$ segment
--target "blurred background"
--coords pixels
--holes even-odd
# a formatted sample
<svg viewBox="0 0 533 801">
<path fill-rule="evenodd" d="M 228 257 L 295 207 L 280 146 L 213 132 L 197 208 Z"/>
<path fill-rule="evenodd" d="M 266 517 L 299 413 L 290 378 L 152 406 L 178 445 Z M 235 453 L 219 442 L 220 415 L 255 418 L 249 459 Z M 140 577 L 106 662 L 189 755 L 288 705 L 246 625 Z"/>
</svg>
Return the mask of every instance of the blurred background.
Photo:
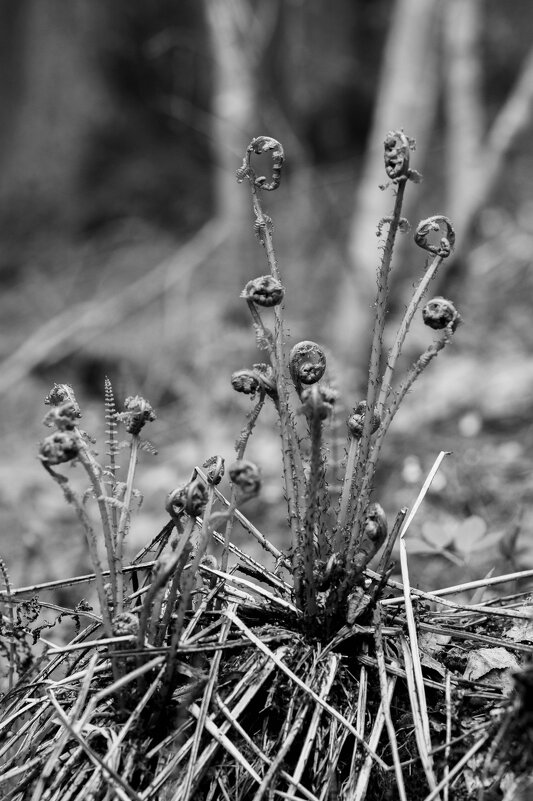
<svg viewBox="0 0 533 801">
<path fill-rule="evenodd" d="M 392 520 L 400 506 L 411 504 L 440 449 L 452 451 L 412 531 L 413 560 L 419 559 L 419 583 L 426 587 L 532 566 L 533 276 L 533 18 L 527 0 L 337 0 L 336 4 L 305 0 L 4 0 L 0 5 L 0 396 L 0 551 L 17 586 L 87 571 L 88 563 L 73 513 L 36 459 L 37 443 L 45 435 L 42 400 L 54 382 L 73 384 L 84 413 L 82 426 L 96 437 L 103 453 L 103 380 L 110 376 L 118 401 L 138 392 L 150 400 L 159 417 L 147 433 L 160 455 L 144 454 L 136 483 L 146 499 L 131 530 L 130 547 L 134 552 L 165 524 L 164 497 L 198 465 L 216 452 L 229 459 L 249 405 L 230 386 L 231 372 L 261 360 L 240 291 L 247 279 L 266 272 L 265 256 L 253 235 L 249 192 L 234 177 L 250 138 L 265 133 L 283 142 L 287 160 L 279 191 L 265 195 L 265 209 L 273 218 L 291 340 L 314 339 L 328 348 L 330 372 L 348 410 L 363 396 L 380 241 L 376 236 L 377 222 L 393 210 L 392 189 L 383 190 L 383 139 L 388 130 L 401 128 L 417 141 L 411 164 L 425 176 L 422 185 L 409 184 L 405 213 L 413 225 L 436 212 L 449 215 L 457 231 L 457 250 L 433 284 L 432 295 L 445 294 L 456 304 L 464 321 L 453 343 L 414 387 L 392 429 L 374 493 Z M 272 409 L 266 410 L 249 450 L 266 475 L 262 499 L 248 513 L 278 545 L 287 544 L 277 433 Z M 391 331 L 426 260 L 407 234 L 395 248 Z M 405 367 L 428 345 L 429 333 L 417 323 L 406 348 Z"/>
</svg>

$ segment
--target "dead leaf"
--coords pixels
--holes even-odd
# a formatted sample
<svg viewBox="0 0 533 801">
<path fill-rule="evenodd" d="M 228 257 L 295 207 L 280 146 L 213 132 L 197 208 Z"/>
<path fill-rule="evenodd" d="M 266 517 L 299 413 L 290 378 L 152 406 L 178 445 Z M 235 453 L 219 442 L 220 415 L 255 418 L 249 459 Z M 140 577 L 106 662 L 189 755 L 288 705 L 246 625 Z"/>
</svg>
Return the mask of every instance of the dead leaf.
<svg viewBox="0 0 533 801">
<path fill-rule="evenodd" d="M 464 674 L 464 678 L 471 681 L 481 680 L 500 687 L 506 694 L 514 688 L 512 674 L 520 668 L 520 664 L 514 654 L 502 647 L 482 648 L 471 651 L 469 654 Z"/>
<path fill-rule="evenodd" d="M 507 638 L 515 642 L 533 642 L 533 605 L 528 604 L 520 607 L 515 611 L 529 615 L 530 619 L 517 620 L 513 625 L 506 633 Z"/>
</svg>

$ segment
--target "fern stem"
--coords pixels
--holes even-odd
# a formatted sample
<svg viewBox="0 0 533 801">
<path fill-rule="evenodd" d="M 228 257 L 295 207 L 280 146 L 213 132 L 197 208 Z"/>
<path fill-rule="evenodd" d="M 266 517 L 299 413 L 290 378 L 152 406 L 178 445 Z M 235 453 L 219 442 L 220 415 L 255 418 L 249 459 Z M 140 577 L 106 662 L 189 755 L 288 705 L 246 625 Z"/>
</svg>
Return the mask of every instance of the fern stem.
<svg viewBox="0 0 533 801">
<path fill-rule="evenodd" d="M 67 478 L 56 472 L 44 462 L 44 467 L 60 487 L 67 502 L 73 505 L 80 521 L 85 534 L 95 578 L 95 582 L 102 615 L 102 623 L 106 637 L 113 637 L 111 618 L 107 594 L 104 581 L 104 576 L 98 552 L 97 538 L 88 516 L 81 502 L 75 492 L 71 489 Z"/>
<path fill-rule="evenodd" d="M 120 517 L 117 532 L 114 565 L 116 577 L 116 604 L 117 614 L 121 613 L 123 609 L 123 594 L 124 590 L 123 571 L 123 556 L 124 540 L 129 526 L 131 501 L 133 490 L 133 485 L 138 458 L 138 454 L 140 439 L 139 434 L 133 434 L 130 445 L 130 455 L 126 483 L 126 488 Z"/>
<path fill-rule="evenodd" d="M 420 280 L 417 288 L 411 299 L 407 309 L 402 320 L 389 355 L 386 368 L 383 377 L 376 410 L 379 416 L 383 416 L 385 405 L 390 394 L 392 379 L 397 360 L 401 352 L 408 330 L 422 298 L 427 289 L 429 283 L 435 275 L 440 265 L 444 259 L 442 256 L 437 255 Z"/>
<path fill-rule="evenodd" d="M 187 556 L 190 550 L 189 542 L 195 523 L 195 518 L 188 518 L 187 524 L 180 536 L 177 547 L 172 554 L 169 564 L 163 569 L 159 575 L 152 575 L 151 583 L 144 599 L 139 620 L 139 626 L 137 644 L 138 649 L 141 650 L 145 648 L 145 640 L 152 611 L 152 605 L 157 593 L 166 582 L 170 576 L 174 573 L 172 583 L 179 583 L 181 571 L 176 569 L 179 565 L 179 562 L 183 555 Z M 171 608 L 169 614 L 164 616 L 168 624 L 170 618 Z M 167 601 L 167 606 L 170 602 L 170 597 Z"/>
<path fill-rule="evenodd" d="M 385 413 L 375 441 L 373 451 L 368 460 L 363 487 L 363 492 L 372 478 L 375 466 L 385 437 L 392 421 L 405 396 L 421 373 L 438 354 L 450 341 L 454 332 L 451 325 L 445 329 L 442 338 L 431 344 L 412 366 L 406 378 L 396 393 L 394 399 Z"/>
<path fill-rule="evenodd" d="M 343 533 L 348 542 L 347 555 L 348 565 L 353 558 L 365 509 L 368 502 L 367 492 L 361 492 L 365 468 L 368 457 L 372 432 L 372 420 L 376 402 L 380 388 L 380 366 L 383 344 L 383 336 L 385 324 L 389 291 L 389 279 L 394 245 L 401 217 L 401 212 L 406 184 L 405 179 L 398 182 L 393 214 L 390 220 L 388 233 L 378 274 L 378 288 L 373 336 L 369 368 L 369 376 L 366 401 L 367 405 L 360 445 L 355 467 L 354 484 L 357 499 L 343 525 Z"/>
<path fill-rule="evenodd" d="M 16 652 L 15 648 L 14 633 L 15 624 L 13 610 L 13 603 L 11 587 L 8 570 L 4 561 L 0 556 L 0 572 L 2 575 L 4 583 L 8 612 L 10 632 L 9 643 L 8 676 L 8 690 L 10 691 L 13 686 Z"/>
<path fill-rule="evenodd" d="M 75 431 L 78 439 L 79 449 L 78 457 L 86 472 L 89 477 L 98 507 L 102 525 L 102 529 L 110 574 L 110 579 L 113 602 L 116 607 L 117 601 L 117 580 L 115 568 L 115 550 L 109 515 L 109 510 L 105 488 L 104 484 L 101 478 L 102 469 L 90 452 L 78 428 Z"/>
<path fill-rule="evenodd" d="M 350 506 L 353 501 L 352 493 L 353 489 L 353 484 L 359 449 L 360 440 L 351 436 L 348 452 L 345 471 L 342 488 L 338 520 L 338 531 L 344 532 L 343 543 L 347 538 L 346 533 L 344 531 L 350 508 Z"/>
<path fill-rule="evenodd" d="M 285 490 L 287 499 L 295 563 L 295 590 L 301 581 L 301 557 L 298 553 L 302 527 L 301 512 L 301 505 L 303 494 L 303 471 L 301 467 L 301 459 L 296 458 L 299 453 L 299 445 L 294 422 L 294 416 L 289 401 L 283 343 L 284 338 L 282 304 L 274 307 L 275 320 L 274 333 L 274 353 L 270 356 L 275 373 L 278 398 L 278 407 L 282 444 L 282 454 Z M 261 240 L 264 247 L 271 274 L 275 279 L 280 280 L 280 276 L 271 231 L 263 211 L 254 180 L 253 170 L 249 176 L 254 214 L 261 231 Z"/>
<path fill-rule="evenodd" d="M 173 679 L 175 672 L 176 655 L 181 637 L 186 613 L 198 568 L 207 548 L 211 531 L 210 521 L 212 509 L 216 497 L 215 488 L 211 483 L 208 487 L 208 497 L 203 516 L 202 528 L 196 552 L 188 569 L 184 574 L 182 585 L 182 590 L 171 640 L 165 675 L 163 680 L 164 698 L 168 698 L 172 690 Z"/>
<path fill-rule="evenodd" d="M 324 474 L 322 458 L 322 436 L 323 424 L 319 414 L 315 412 L 309 420 L 311 448 L 309 477 L 306 490 L 305 516 L 302 541 L 300 545 L 302 552 L 304 573 L 305 577 L 302 608 L 305 618 L 309 621 L 315 620 L 317 615 L 316 588 L 315 580 L 313 571 L 315 559 L 315 531 L 319 517 L 319 506 L 320 488 L 324 481 Z"/>
</svg>

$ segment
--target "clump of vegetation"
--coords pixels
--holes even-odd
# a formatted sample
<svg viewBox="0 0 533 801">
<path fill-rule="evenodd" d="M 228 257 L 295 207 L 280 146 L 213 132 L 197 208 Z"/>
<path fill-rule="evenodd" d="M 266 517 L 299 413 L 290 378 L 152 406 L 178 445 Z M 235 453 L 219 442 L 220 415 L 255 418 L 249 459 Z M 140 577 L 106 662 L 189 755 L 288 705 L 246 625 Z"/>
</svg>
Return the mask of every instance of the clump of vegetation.
<svg viewBox="0 0 533 801">
<path fill-rule="evenodd" d="M 445 453 L 440 454 L 409 515 L 402 508 L 390 528 L 383 508 L 373 495 L 376 465 L 391 421 L 418 376 L 451 340 L 461 320 L 452 302 L 439 296 L 426 302 L 421 315 L 438 336 L 398 380 L 399 360 L 408 330 L 434 276 L 454 247 L 454 230 L 448 218 L 438 214 L 418 223 L 413 240 L 430 255 L 389 351 L 383 347 L 395 237 L 411 228 L 401 213 L 407 183 L 421 178 L 409 165 L 413 142 L 400 130 L 385 138 L 385 169 L 395 195 L 393 214 L 379 222 L 378 235 L 388 229 L 382 249 L 366 398 L 358 399 L 346 421 L 346 450 L 342 466 L 328 464 L 328 441 L 339 396 L 328 380 L 325 352 L 309 339 L 287 348 L 283 314 L 285 292 L 273 244 L 273 223 L 262 207 L 262 192 L 278 188 L 285 156 L 279 141 L 263 136 L 252 139 L 236 177 L 250 187 L 256 235 L 266 254 L 269 273 L 249 281 L 243 291 L 265 361 L 234 372 L 231 385 L 254 402 L 229 465 L 229 497 L 221 492 L 225 459 L 213 455 L 167 497 L 168 524 L 127 564 L 124 546 L 139 497 L 134 481 L 139 452 L 152 446 L 140 436 L 156 415 L 147 399 L 130 396 L 118 412 L 109 380 L 105 382 L 107 465 L 96 460 L 91 437 L 79 427 L 81 411 L 71 386 L 56 383 L 46 400 L 51 408 L 44 421 L 53 431 L 40 443 L 40 460 L 78 514 L 94 573 L 24 589 L 11 588 L 5 565 L 1 652 L 6 668 L 1 735 L 4 799 L 42 801 L 93 799 L 254 799 L 411 799 L 516 798 L 527 787 L 532 731 L 531 675 L 523 659 L 532 652 L 530 610 L 521 594 L 496 603 L 461 605 L 443 597 L 471 584 L 432 593 L 410 587 L 405 534 Z M 281 552 L 242 514 L 241 505 L 261 492 L 260 468 L 245 456 L 258 417 L 268 401 L 278 413 L 288 525 L 287 550 Z M 46 589 L 81 582 L 95 585 L 99 610 L 84 602 L 70 610 L 42 601 Z M 35 649 L 45 630 L 66 616 L 73 618 L 77 634 L 68 645 Z M 232 535 L 238 524 L 276 560 L 272 570 L 234 545 Z M 89 476 L 90 489 L 81 497 L 59 466 L 77 461 Z M 252 156 L 272 154 L 272 178 L 256 175 Z M 402 584 L 390 579 L 392 547 L 399 536 Z M 127 432 L 128 466 L 121 480 L 119 427 Z M 52 624 L 41 617 L 50 607 L 58 614 Z M 211 551 L 213 541 L 222 546 L 220 564 Z M 377 571 L 369 566 L 382 548 Z M 97 505 L 98 527 L 88 504 Z"/>
</svg>

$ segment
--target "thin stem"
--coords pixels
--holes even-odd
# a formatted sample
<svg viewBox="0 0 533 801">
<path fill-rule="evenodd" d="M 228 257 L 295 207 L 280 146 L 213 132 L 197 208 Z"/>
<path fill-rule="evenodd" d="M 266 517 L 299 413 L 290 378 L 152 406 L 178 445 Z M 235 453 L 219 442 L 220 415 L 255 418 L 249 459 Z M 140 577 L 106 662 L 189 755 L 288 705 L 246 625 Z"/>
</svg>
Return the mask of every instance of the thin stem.
<svg viewBox="0 0 533 801">
<path fill-rule="evenodd" d="M 347 559 L 352 558 L 358 540 L 363 514 L 368 502 L 367 493 L 362 491 L 362 484 L 372 436 L 372 424 L 376 401 L 380 388 L 380 380 L 379 376 L 389 289 L 389 278 L 394 245 L 401 217 L 401 212 L 405 190 L 406 180 L 402 180 L 397 183 L 397 190 L 393 214 L 389 222 L 389 229 L 378 274 L 378 288 L 373 336 L 369 368 L 369 377 L 366 401 L 366 411 L 355 470 L 354 484 L 357 500 L 344 523 L 343 532 L 348 541 L 348 550 Z M 356 527 L 352 526 L 355 519 Z"/>
<path fill-rule="evenodd" d="M 221 568 L 222 572 L 227 572 L 229 553 L 229 546 L 234 524 L 237 501 L 237 487 L 233 485 L 231 491 L 224 536 L 224 546 L 221 561 Z M 247 444 L 265 400 L 265 392 L 260 390 L 260 396 L 256 405 L 250 414 L 246 425 L 243 429 L 236 444 L 237 458 L 239 460 L 243 459 Z"/>
<path fill-rule="evenodd" d="M 207 503 L 204 512 L 201 532 L 196 552 L 190 566 L 186 572 L 183 579 L 181 596 L 179 601 L 177 613 L 170 645 L 170 650 L 163 684 L 166 698 L 171 691 L 173 678 L 175 673 L 175 659 L 183 629 L 184 620 L 198 569 L 207 547 L 211 533 L 211 525 L 210 521 L 213 505 L 216 498 L 215 487 L 209 483 Z"/>
<path fill-rule="evenodd" d="M 8 679 L 8 690 L 10 691 L 13 686 L 13 682 L 15 666 L 15 660 L 16 656 L 14 635 L 15 629 L 15 624 L 13 608 L 13 600 L 11 590 L 11 586 L 8 571 L 4 561 L 0 556 L 0 573 L 3 578 L 5 589 L 6 602 L 8 611 L 9 625 L 9 630 L 10 634 L 9 639 Z"/>
<path fill-rule="evenodd" d="M 421 373 L 446 345 L 450 342 L 454 332 L 451 323 L 445 329 L 443 337 L 430 345 L 426 350 L 412 366 L 405 380 L 398 390 L 384 415 L 371 453 L 368 459 L 361 492 L 366 492 L 372 480 L 376 463 L 387 432 L 393 419 L 405 396 Z"/>
<path fill-rule="evenodd" d="M 385 720 L 392 755 L 398 793 L 400 801 L 407 801 L 398 748 L 396 733 L 391 715 L 390 704 L 388 700 L 388 685 L 383 640 L 381 612 L 379 606 L 374 611 L 373 621 L 375 627 L 374 636 L 379 682 Z"/>
<path fill-rule="evenodd" d="M 101 479 L 102 470 L 101 467 L 91 454 L 81 433 L 78 428 L 74 428 L 78 441 L 79 448 L 78 457 L 86 472 L 89 477 L 99 510 L 110 575 L 110 579 L 113 601 L 116 605 L 117 597 L 117 582 L 115 572 L 115 557 L 113 537 L 109 515 L 109 510 L 107 502 L 107 496 L 104 484 Z"/>
<path fill-rule="evenodd" d="M 232 485 L 227 514 L 228 515 L 224 532 L 224 544 L 221 559 L 221 571 L 227 573 L 231 537 L 235 519 L 235 514 L 237 503 L 237 486 Z"/>
<path fill-rule="evenodd" d="M 389 291 L 389 278 L 394 245 L 401 217 L 401 212 L 406 184 L 406 180 L 402 180 L 397 185 L 397 190 L 393 214 L 389 224 L 389 229 L 383 252 L 382 261 L 378 273 L 378 290 L 376 302 L 376 311 L 369 368 L 369 379 L 367 391 L 367 413 L 364 421 L 359 463 L 364 463 L 367 456 L 372 426 L 372 417 L 375 406 L 376 398 L 380 388 L 379 374 Z"/>
<path fill-rule="evenodd" d="M 114 563 L 116 576 L 116 604 L 117 614 L 121 613 L 123 609 L 123 594 L 124 590 L 123 575 L 123 553 L 124 539 L 129 526 L 130 510 L 133 489 L 133 485 L 137 463 L 140 439 L 138 434 L 133 434 L 130 446 L 130 455 L 126 483 L 126 487 L 121 514 L 119 520 L 116 541 L 115 559 Z"/>
<path fill-rule="evenodd" d="M 399 534 L 408 511 L 408 507 L 402 507 L 398 513 L 392 528 L 387 538 L 385 547 L 379 563 L 378 573 L 384 573 L 387 569 L 388 563 L 396 540 Z"/>
<path fill-rule="evenodd" d="M 309 422 L 311 446 L 310 469 L 306 492 L 305 515 L 302 540 L 300 547 L 303 555 L 303 565 L 305 577 L 304 589 L 301 607 L 307 621 L 316 619 L 317 612 L 316 595 L 316 586 L 313 571 L 315 559 L 315 531 L 319 520 L 320 504 L 320 489 L 324 482 L 324 473 L 322 455 L 322 444 L 323 422 L 316 410 L 312 411 Z"/>
<path fill-rule="evenodd" d="M 376 408 L 377 413 L 382 417 L 386 402 L 391 390 L 392 379 L 397 360 L 400 354 L 408 331 L 411 323 L 429 283 L 435 275 L 445 257 L 437 255 L 429 266 L 424 274 L 421 278 L 417 288 L 411 299 L 396 335 L 394 343 L 390 351 L 382 381 L 381 388 Z"/>
<path fill-rule="evenodd" d="M 294 557 L 295 579 L 295 588 L 297 592 L 301 574 L 301 557 L 298 553 L 302 522 L 301 517 L 301 504 L 303 493 L 303 473 L 299 458 L 299 445 L 294 423 L 294 416 L 289 402 L 283 345 L 284 338 L 282 308 L 281 304 L 275 307 L 274 351 L 270 356 L 275 373 L 282 444 L 282 453 L 285 489 L 287 499 Z M 250 169 L 248 176 L 251 189 L 252 200 L 256 223 L 259 227 L 261 234 L 261 241 L 264 247 L 271 274 L 275 279 L 281 280 L 275 253 L 271 231 L 261 205 L 256 185 L 254 171 Z"/>
<path fill-rule="evenodd" d="M 351 436 L 343 482 L 338 519 L 338 530 L 342 532 L 344 531 L 347 518 L 352 500 L 352 490 L 355 471 L 359 449 L 360 439 Z"/>
<path fill-rule="evenodd" d="M 275 347 L 273 341 L 273 337 L 271 332 L 264 324 L 260 314 L 254 302 L 250 300 L 247 300 L 247 304 L 256 330 L 257 335 L 268 351 L 271 359 L 275 358 Z"/>
<path fill-rule="evenodd" d="M 236 442 L 235 447 L 237 454 L 237 460 L 242 460 L 249 440 L 265 401 L 266 396 L 264 390 L 260 390 L 259 394 L 259 398 L 256 404 L 252 410 L 248 415 L 246 424 L 243 428 Z"/>
<path fill-rule="evenodd" d="M 188 553 L 187 546 L 195 524 L 195 519 L 190 517 L 179 539 L 178 545 L 172 554 L 169 564 L 162 568 L 159 575 L 154 575 L 152 570 L 152 580 L 144 599 L 139 620 L 139 626 L 137 640 L 137 647 L 142 650 L 145 646 L 145 641 L 151 614 L 152 604 L 158 591 L 168 580 L 171 574 L 175 571 L 184 552 Z"/>
<path fill-rule="evenodd" d="M 70 487 L 66 477 L 56 472 L 44 462 L 43 465 L 47 471 L 61 488 L 67 502 L 73 505 L 84 530 L 95 577 L 95 581 L 101 610 L 102 622 L 106 637 L 113 637 L 113 632 L 107 594 L 104 582 L 103 573 L 98 552 L 97 538 L 88 516 L 80 500 Z"/>
</svg>

